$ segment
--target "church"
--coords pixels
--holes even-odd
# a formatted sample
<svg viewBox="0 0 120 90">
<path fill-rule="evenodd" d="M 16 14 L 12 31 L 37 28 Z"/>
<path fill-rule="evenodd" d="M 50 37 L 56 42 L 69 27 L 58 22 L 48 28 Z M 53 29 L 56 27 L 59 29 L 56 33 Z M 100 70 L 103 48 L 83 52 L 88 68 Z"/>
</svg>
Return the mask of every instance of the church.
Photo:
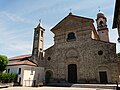
<svg viewBox="0 0 120 90">
<path fill-rule="evenodd" d="M 12 72 L 18 74 L 16 80 L 16 82 L 23 86 L 35 86 L 42 82 L 45 83 L 100 83 L 104 84 L 109 83 L 115 83 L 116 81 L 120 81 L 119 75 L 120 75 L 119 67 L 120 63 L 118 63 L 118 59 L 116 53 L 116 44 L 109 41 L 109 30 L 107 26 L 107 18 L 104 14 L 103 12 L 99 11 L 96 18 L 96 24 L 97 28 L 95 28 L 94 24 L 94 20 L 90 18 L 73 15 L 71 12 L 62 20 L 51 29 L 51 32 L 54 33 L 54 45 L 45 50 L 44 49 L 44 34 L 45 30 L 42 26 L 40 21 L 34 30 L 33 47 L 32 54 L 19 56 L 11 58 L 9 60 L 6 71 L 8 73 Z"/>
<path fill-rule="evenodd" d="M 96 19 L 97 29 L 97 31 L 94 25 L 94 20 L 90 18 L 78 16 L 71 13 L 68 15 L 50 30 L 54 33 L 54 45 L 45 50 L 44 49 L 44 33 L 45 29 L 41 26 L 40 22 L 36 28 L 35 27 L 34 34 L 33 47 L 32 56 L 31 60 L 35 63 L 40 67 L 44 67 L 45 71 L 44 70 L 45 76 L 45 82 L 48 83 L 105 83 L 103 84 L 109 83 L 113 83 L 117 81 L 118 79 L 119 74 L 117 61 L 116 50 L 116 44 L 109 41 L 109 30 L 107 26 L 107 19 L 103 12 L 99 11 L 99 12 Z"/>
</svg>

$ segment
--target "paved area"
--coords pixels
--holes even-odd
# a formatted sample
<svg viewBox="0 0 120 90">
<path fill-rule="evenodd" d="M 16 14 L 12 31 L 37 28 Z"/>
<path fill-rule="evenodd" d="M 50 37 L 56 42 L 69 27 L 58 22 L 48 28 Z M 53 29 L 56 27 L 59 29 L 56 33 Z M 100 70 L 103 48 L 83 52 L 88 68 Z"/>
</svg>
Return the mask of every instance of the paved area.
<svg viewBox="0 0 120 90">
<path fill-rule="evenodd" d="M 7 86 L 3 85 L 1 86 L 0 84 L 0 89 L 3 88 L 7 88 Z"/>
<path fill-rule="evenodd" d="M 96 88 L 82 88 L 68 87 L 11 87 L 7 88 L 0 89 L 2 90 L 116 90 L 114 89 L 110 89 Z"/>
<path fill-rule="evenodd" d="M 74 87 L 87 88 L 97 88 L 110 89 L 115 89 L 116 88 L 116 84 L 74 84 L 70 87 Z"/>
</svg>

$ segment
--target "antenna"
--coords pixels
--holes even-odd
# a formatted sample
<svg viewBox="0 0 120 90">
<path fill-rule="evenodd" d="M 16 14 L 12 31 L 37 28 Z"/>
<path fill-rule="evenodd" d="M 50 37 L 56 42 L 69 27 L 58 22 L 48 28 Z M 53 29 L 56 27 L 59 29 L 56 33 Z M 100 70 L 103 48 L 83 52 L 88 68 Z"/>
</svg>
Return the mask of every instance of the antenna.
<svg viewBox="0 0 120 90">
<path fill-rule="evenodd" d="M 39 19 L 39 26 L 42 27 L 42 21 L 43 20 Z"/>
<path fill-rule="evenodd" d="M 99 12 L 101 11 L 100 8 L 100 6 L 98 6 Z"/>
<path fill-rule="evenodd" d="M 39 19 L 39 23 L 41 23 L 41 19 Z"/>
<path fill-rule="evenodd" d="M 72 15 L 72 11 L 71 13 L 72 9 L 71 8 L 69 9 L 70 11 L 69 15 Z"/>
<path fill-rule="evenodd" d="M 70 9 L 70 13 L 72 11 L 71 7 Z"/>
</svg>

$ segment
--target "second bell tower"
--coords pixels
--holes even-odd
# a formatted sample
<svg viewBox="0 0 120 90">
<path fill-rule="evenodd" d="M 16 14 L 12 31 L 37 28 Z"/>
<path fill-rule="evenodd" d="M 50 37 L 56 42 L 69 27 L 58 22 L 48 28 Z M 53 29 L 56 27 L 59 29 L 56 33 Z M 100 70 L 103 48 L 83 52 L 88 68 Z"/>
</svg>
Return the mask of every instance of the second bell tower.
<svg viewBox="0 0 120 90">
<path fill-rule="evenodd" d="M 103 12 L 99 11 L 97 15 L 97 19 L 96 20 L 97 24 L 97 28 L 98 34 L 100 38 L 100 40 L 104 41 L 109 42 L 109 36 L 108 31 L 109 33 L 107 26 L 107 18 L 105 17 Z"/>
</svg>

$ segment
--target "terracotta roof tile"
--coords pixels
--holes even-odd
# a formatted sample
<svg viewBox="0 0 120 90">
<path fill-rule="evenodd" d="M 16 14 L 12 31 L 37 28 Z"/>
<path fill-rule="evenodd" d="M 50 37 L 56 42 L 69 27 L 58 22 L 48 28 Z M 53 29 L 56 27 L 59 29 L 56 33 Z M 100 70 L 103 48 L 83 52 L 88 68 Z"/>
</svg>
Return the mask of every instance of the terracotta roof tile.
<svg viewBox="0 0 120 90">
<path fill-rule="evenodd" d="M 23 60 L 25 61 L 21 61 L 9 63 L 8 64 L 7 66 L 11 66 L 20 65 L 27 65 L 34 66 L 38 66 L 36 64 L 31 61 L 27 60 Z"/>
<path fill-rule="evenodd" d="M 29 54 L 25 54 L 27 55 L 22 55 L 10 58 L 8 59 L 11 60 L 17 60 L 30 57 L 33 55 Z"/>
</svg>

